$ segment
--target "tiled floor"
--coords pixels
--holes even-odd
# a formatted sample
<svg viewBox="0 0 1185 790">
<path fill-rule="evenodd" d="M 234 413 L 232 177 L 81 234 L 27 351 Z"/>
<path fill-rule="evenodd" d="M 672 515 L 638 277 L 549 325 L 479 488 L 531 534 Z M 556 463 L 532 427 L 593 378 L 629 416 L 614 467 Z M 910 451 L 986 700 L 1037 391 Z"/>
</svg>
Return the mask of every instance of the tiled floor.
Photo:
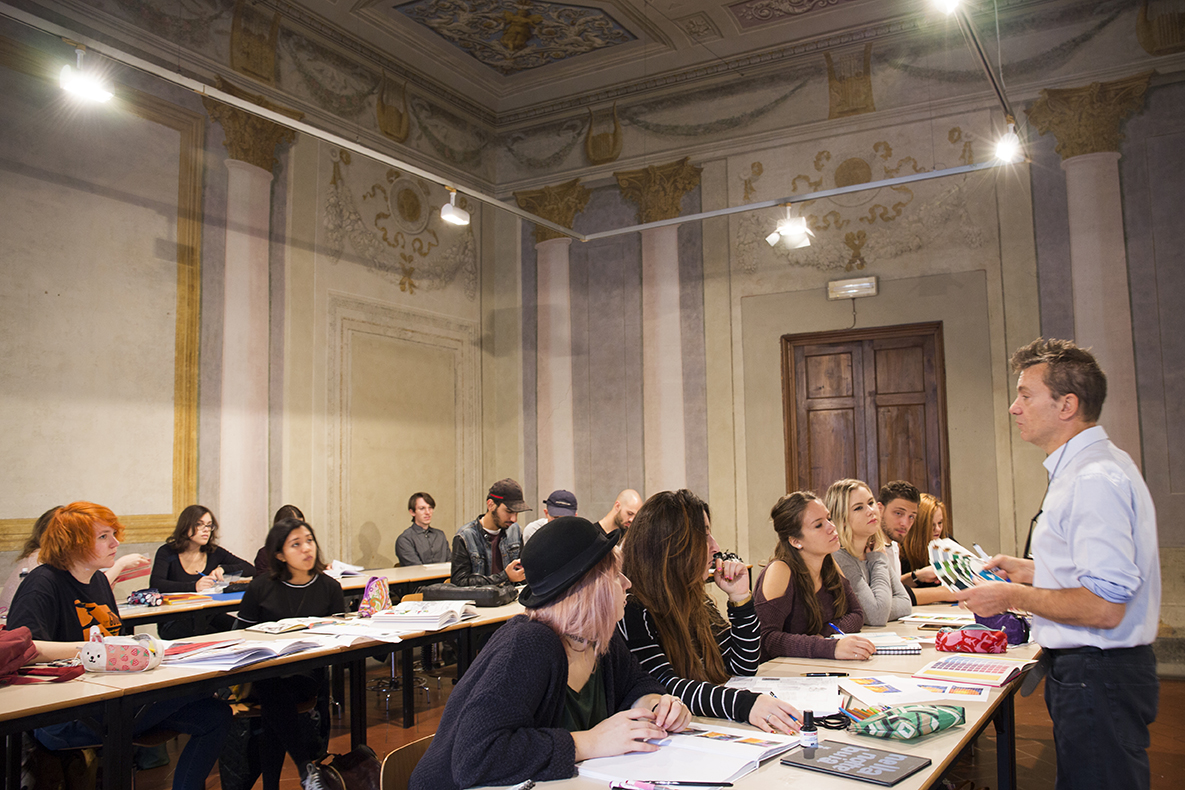
<svg viewBox="0 0 1185 790">
<path fill-rule="evenodd" d="M 418 692 L 416 726 L 405 731 L 400 725 L 402 713 L 399 694 L 391 696 L 389 708 L 383 696 L 368 691 L 368 742 L 380 757 L 399 746 L 434 732 L 451 688 L 451 667 L 446 670 L 439 691 L 434 682 L 428 693 Z M 1185 775 L 1185 679 L 1162 680 L 1159 718 L 1152 728 L 1150 755 L 1153 789 L 1173 790 Z M 1043 702 L 1042 686 L 1031 697 L 1017 697 L 1016 716 L 1019 790 L 1035 790 L 1054 787 L 1055 766 L 1051 725 Z M 996 788 L 995 763 L 995 735 L 990 726 L 977 743 L 973 753 L 956 766 L 951 776 L 964 790 Z M 172 765 L 139 773 L 136 782 L 137 790 L 169 790 Z M 348 718 L 334 719 L 330 752 L 343 753 L 349 750 Z M 288 760 L 280 790 L 300 790 L 295 768 Z M 381 679 L 388 670 L 370 661 L 370 679 Z M 216 769 L 206 783 L 207 790 L 221 790 Z M 177 744 L 171 744 L 171 751 L 175 762 Z"/>
</svg>

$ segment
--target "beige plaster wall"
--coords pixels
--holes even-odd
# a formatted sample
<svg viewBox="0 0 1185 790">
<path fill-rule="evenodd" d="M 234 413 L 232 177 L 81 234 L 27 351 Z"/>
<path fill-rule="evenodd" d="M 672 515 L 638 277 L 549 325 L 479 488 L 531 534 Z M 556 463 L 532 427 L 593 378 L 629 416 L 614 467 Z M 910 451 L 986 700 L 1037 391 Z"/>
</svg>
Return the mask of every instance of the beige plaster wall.
<svg viewBox="0 0 1185 790">
<path fill-rule="evenodd" d="M 477 267 L 481 213 L 474 208 L 475 224 L 459 229 L 441 224 L 437 214 L 448 193 L 428 184 L 413 185 L 402 206 L 387 197 L 410 187 L 388 168 L 358 156 L 347 158 L 331 147 L 301 137 L 292 150 L 285 290 L 282 500 L 301 506 L 318 529 L 326 555 L 373 568 L 395 564 L 394 540 L 409 522 L 406 503 L 413 491 L 426 490 L 438 501 L 434 524 L 450 536 L 477 506 L 481 437 L 480 297 Z"/>
<path fill-rule="evenodd" d="M 179 133 L 110 105 L 91 110 L 65 101 L 58 87 L 0 67 L 0 226 L 0 427 L 6 461 L 0 492 L 0 519 L 34 519 L 50 506 L 83 499 L 101 502 L 121 514 L 173 513 L 174 342 L 177 304 L 177 221 Z"/>
</svg>

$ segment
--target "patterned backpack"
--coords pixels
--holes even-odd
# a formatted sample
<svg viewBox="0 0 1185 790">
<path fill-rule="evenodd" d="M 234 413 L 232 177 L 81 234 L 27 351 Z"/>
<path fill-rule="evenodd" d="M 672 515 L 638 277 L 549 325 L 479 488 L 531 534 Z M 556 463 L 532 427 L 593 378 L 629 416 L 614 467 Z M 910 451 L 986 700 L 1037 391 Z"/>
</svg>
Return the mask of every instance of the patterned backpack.
<svg viewBox="0 0 1185 790">
<path fill-rule="evenodd" d="M 372 616 L 377 612 L 392 607 L 389 589 L 389 581 L 384 577 L 370 577 L 365 587 L 358 611 L 361 617 L 368 618 Z"/>
</svg>

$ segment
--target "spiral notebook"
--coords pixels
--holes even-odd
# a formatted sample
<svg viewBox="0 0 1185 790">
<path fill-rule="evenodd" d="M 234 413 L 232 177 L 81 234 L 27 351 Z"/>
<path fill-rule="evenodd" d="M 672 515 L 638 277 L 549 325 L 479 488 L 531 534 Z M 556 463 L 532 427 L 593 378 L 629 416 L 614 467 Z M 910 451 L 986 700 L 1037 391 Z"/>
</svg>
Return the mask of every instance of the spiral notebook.
<svg viewBox="0 0 1185 790">
<path fill-rule="evenodd" d="M 863 632 L 858 635 L 869 639 L 875 645 L 877 655 L 921 655 L 921 640 L 905 637 L 889 632 Z M 843 638 L 838 635 L 831 635 L 832 639 Z"/>
</svg>

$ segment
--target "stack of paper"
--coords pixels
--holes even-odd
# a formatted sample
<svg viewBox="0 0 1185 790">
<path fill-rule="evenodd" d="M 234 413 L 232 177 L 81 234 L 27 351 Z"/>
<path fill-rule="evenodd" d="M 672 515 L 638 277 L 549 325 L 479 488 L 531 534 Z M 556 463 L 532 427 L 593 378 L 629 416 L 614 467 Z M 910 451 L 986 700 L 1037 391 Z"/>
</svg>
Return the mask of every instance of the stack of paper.
<svg viewBox="0 0 1185 790">
<path fill-rule="evenodd" d="M 759 693 L 769 694 L 794 706 L 800 710 L 812 710 L 817 717 L 831 715 L 839 712 L 840 700 L 837 677 L 733 677 L 725 685 L 731 688 L 737 688 Z"/>
<path fill-rule="evenodd" d="M 900 623 L 918 626 L 938 626 L 956 628 L 975 622 L 974 615 L 968 612 L 953 609 L 948 612 L 939 613 L 933 612 L 916 612 L 900 619 Z"/>
<path fill-rule="evenodd" d="M 194 669 L 224 671 L 235 669 L 309 649 L 324 646 L 319 640 L 289 639 L 269 641 L 242 641 L 232 640 L 218 644 L 207 650 L 196 650 L 180 654 L 174 654 L 171 658 L 166 651 L 165 662 L 172 666 L 190 667 Z"/>
<path fill-rule="evenodd" d="M 405 601 L 391 608 L 376 612 L 370 619 L 377 624 L 400 627 L 411 630 L 435 630 L 452 625 L 462 620 L 477 617 L 478 613 L 473 601 L 449 600 L 438 601 Z"/>
</svg>

